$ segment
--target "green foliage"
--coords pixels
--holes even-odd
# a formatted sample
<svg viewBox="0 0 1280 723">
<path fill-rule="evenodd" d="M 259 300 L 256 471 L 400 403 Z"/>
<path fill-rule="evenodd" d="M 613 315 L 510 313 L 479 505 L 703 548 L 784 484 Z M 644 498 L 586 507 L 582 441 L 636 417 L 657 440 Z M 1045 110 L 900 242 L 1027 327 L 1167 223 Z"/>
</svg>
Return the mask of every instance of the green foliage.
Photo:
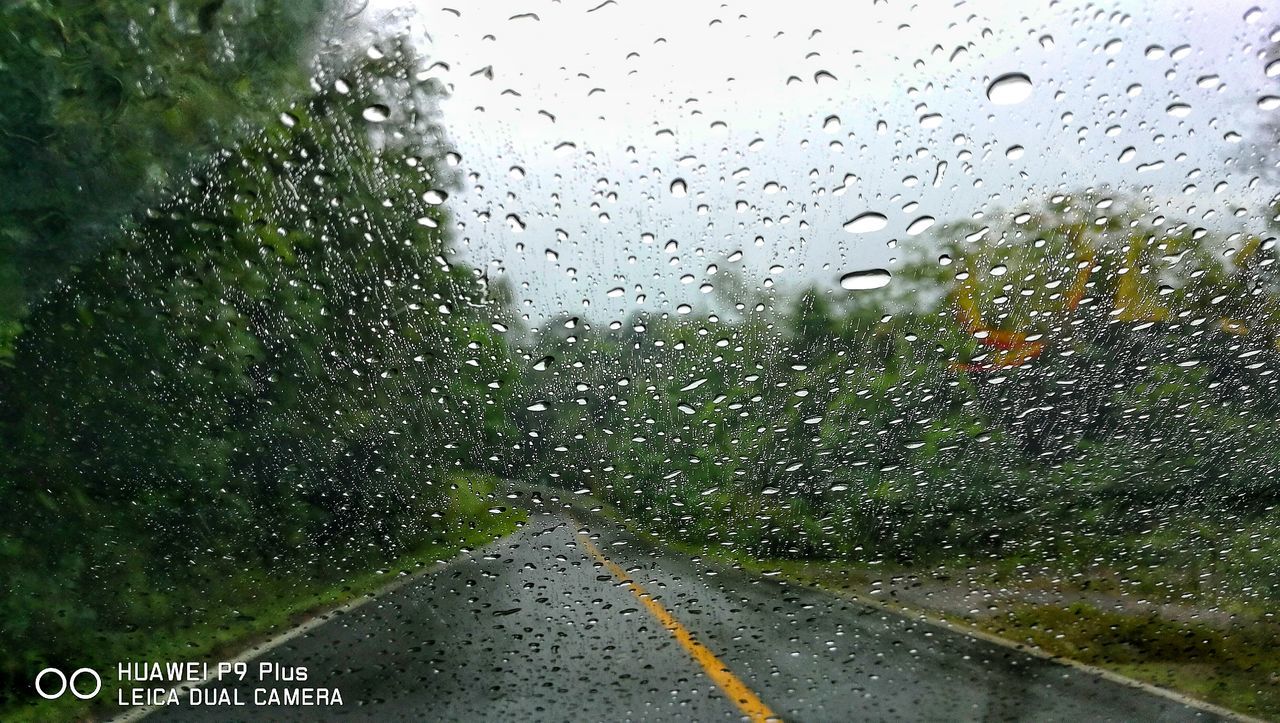
<svg viewBox="0 0 1280 723">
<path fill-rule="evenodd" d="M 640 313 L 604 332 L 585 319 L 564 330 L 563 319 L 549 320 L 524 356 L 555 362 L 526 368 L 522 388 L 527 396 L 511 412 L 538 435 L 527 456 L 535 475 L 570 489 L 585 487 L 668 540 L 762 556 L 924 563 L 1026 555 L 1071 566 L 1145 559 L 1190 581 L 1205 573 L 1219 582 L 1197 594 L 1273 598 L 1276 559 L 1257 548 L 1235 549 L 1223 560 L 1196 558 L 1199 533 L 1175 533 L 1154 557 L 1143 552 L 1153 530 L 1170 530 L 1188 520 L 1213 520 L 1222 535 L 1273 508 L 1280 447 L 1265 430 L 1280 408 L 1273 372 L 1280 357 L 1270 320 L 1277 293 L 1261 242 L 1220 237 L 1179 224 L 1147 225 L 1144 211 L 1115 202 L 1101 215 L 1098 194 L 1057 197 L 1045 206 L 989 215 L 986 229 L 961 224 L 942 228 L 944 260 L 931 240 L 882 291 L 848 293 L 816 288 L 766 295 L 737 283 L 732 310 L 679 317 Z M 987 328 L 1040 337 L 1043 351 L 1015 366 L 976 364 L 997 357 L 956 314 L 957 271 L 976 276 L 973 295 Z M 1245 585 L 1228 584 L 1219 570 L 1249 570 Z M 523 405 L 538 399 L 549 411 L 528 415 Z M 1073 284 L 1082 295 L 1077 306 L 1064 301 Z M 1232 246 L 1240 250 L 1225 257 L 1214 249 Z"/>
<path fill-rule="evenodd" d="M 0 605 L 0 648 L 6 650 L 4 703 L 29 692 L 33 671 L 45 666 L 109 664 L 144 648 L 154 631 L 196 627 L 246 605 L 252 578 L 321 584 L 384 565 L 427 541 L 487 528 L 493 479 L 461 471 L 488 465 L 482 442 L 502 435 L 505 422 L 484 410 L 491 381 L 512 376 L 506 344 L 493 329 L 484 286 L 469 268 L 448 264 L 447 214 L 423 198 L 448 187 L 432 113 L 437 87 L 414 78 L 420 66 L 405 48 L 391 48 L 385 57 L 343 70 L 364 82 L 356 92 L 322 91 L 230 152 L 220 153 L 194 175 L 189 189 L 158 206 L 120 240 L 34 306 L 0 382 L 3 394 L 0 525 L 8 532 L 0 557 L 8 592 Z M 422 102 L 373 129 L 360 115 L 370 99 L 395 84 Z"/>
<path fill-rule="evenodd" d="M 101 250 L 125 215 L 154 200 L 189 164 L 236 140 L 248 128 L 259 128 L 279 112 L 278 101 L 303 89 L 302 47 L 323 12 L 322 0 L 178 0 L 160 5 L 126 0 L 21 0 L 0 6 L 0 188 L 0 360 L 9 355 L 13 334 L 6 330 L 23 315 L 26 304 L 72 270 L 72 265 Z"/>
</svg>

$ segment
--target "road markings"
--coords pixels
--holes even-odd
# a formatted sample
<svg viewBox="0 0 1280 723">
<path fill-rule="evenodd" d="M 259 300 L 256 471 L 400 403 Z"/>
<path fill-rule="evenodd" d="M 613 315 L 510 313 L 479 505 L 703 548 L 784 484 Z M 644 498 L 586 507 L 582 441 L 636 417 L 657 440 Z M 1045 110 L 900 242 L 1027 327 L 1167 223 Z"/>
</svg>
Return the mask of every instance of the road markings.
<svg viewBox="0 0 1280 723">
<path fill-rule="evenodd" d="M 607 558 L 585 533 L 579 532 L 579 537 L 587 550 L 640 600 L 654 617 L 667 629 L 747 718 L 755 723 L 782 720 L 752 690 L 730 671 L 726 665 L 710 650 L 695 639 L 691 633 L 663 606 L 638 584 L 619 566 Z"/>
<path fill-rule="evenodd" d="M 845 590 L 827 588 L 791 581 L 793 585 L 809 587 L 848 601 L 885 612 L 912 622 L 921 622 L 939 629 L 983 641 L 1015 652 L 1070 668 L 1192 708 L 1207 712 L 1226 720 L 1240 721 L 1244 723 L 1266 723 L 1261 719 L 1168 689 L 1122 675 L 1113 671 L 1050 653 L 1036 646 L 1015 641 L 992 634 L 973 626 L 953 621 L 924 610 L 865 596 Z"/>
</svg>

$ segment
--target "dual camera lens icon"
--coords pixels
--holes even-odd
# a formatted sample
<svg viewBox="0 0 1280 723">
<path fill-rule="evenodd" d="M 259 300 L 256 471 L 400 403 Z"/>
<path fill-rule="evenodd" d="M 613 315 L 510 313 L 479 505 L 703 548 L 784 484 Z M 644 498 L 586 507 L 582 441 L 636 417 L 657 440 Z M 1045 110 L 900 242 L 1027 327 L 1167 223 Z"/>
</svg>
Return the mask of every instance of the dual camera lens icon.
<svg viewBox="0 0 1280 723">
<path fill-rule="evenodd" d="M 68 676 L 57 668 L 45 668 L 35 677 L 35 690 L 43 699 L 54 700 L 60 698 L 68 692 L 82 700 L 89 700 L 98 694 L 102 685 L 102 680 L 97 672 L 89 668 L 81 668 L 74 671 Z M 93 688 L 90 692 L 82 692 L 88 687 L 91 680 Z M 83 680 L 87 676 L 90 681 Z"/>
</svg>

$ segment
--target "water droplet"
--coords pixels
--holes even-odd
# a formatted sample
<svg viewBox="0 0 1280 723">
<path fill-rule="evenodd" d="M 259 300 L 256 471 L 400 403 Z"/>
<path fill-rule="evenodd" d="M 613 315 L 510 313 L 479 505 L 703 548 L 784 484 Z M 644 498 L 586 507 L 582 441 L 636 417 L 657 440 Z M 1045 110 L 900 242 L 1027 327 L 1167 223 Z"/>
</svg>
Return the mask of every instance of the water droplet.
<svg viewBox="0 0 1280 723">
<path fill-rule="evenodd" d="M 1032 81 L 1028 76 L 1022 73 L 1008 73 L 995 78 L 987 88 L 987 98 L 996 105 L 1011 105 L 1020 103 L 1029 97 L 1033 89 Z"/>
<path fill-rule="evenodd" d="M 1006 149 L 1006 157 L 1011 160 L 1017 160 L 1023 157 L 1025 150 L 1023 146 L 1019 145 L 1014 145 Z"/>
<path fill-rule="evenodd" d="M 549 408 L 545 402 L 535 402 L 535 403 L 526 407 L 527 410 L 533 412 L 540 412 L 545 411 Z"/>
<path fill-rule="evenodd" d="M 672 196 L 679 198 L 687 196 L 687 184 L 683 179 L 677 178 L 670 183 L 670 192 Z"/>
<path fill-rule="evenodd" d="M 839 278 L 841 287 L 847 290 L 866 290 L 880 288 L 889 284 L 892 279 L 890 272 L 884 269 L 875 268 L 848 273 Z"/>
<path fill-rule="evenodd" d="M 440 190 L 430 190 L 425 192 L 422 197 L 425 202 L 432 205 L 439 205 L 444 203 L 448 196 L 447 192 Z"/>
<path fill-rule="evenodd" d="M 877 212 L 865 212 L 846 222 L 843 227 L 846 232 L 858 234 L 878 231 L 886 227 L 888 221 L 886 216 Z"/>
<path fill-rule="evenodd" d="M 824 121 L 823 130 L 829 133 L 834 133 L 839 131 L 841 122 L 839 117 L 835 115 L 829 115 Z"/>
<path fill-rule="evenodd" d="M 931 216 L 923 216 L 911 222 L 907 229 L 907 235 L 914 236 L 920 234 L 935 224 L 935 218 Z"/>
<path fill-rule="evenodd" d="M 362 112 L 362 117 L 366 120 L 373 123 L 382 123 L 389 119 L 390 110 L 388 106 L 381 104 L 373 104 L 365 108 Z"/>
<path fill-rule="evenodd" d="M 1182 103 L 1173 103 L 1166 108 L 1166 112 L 1173 117 L 1180 118 L 1187 117 L 1191 112 L 1191 108 L 1189 105 Z"/>
</svg>

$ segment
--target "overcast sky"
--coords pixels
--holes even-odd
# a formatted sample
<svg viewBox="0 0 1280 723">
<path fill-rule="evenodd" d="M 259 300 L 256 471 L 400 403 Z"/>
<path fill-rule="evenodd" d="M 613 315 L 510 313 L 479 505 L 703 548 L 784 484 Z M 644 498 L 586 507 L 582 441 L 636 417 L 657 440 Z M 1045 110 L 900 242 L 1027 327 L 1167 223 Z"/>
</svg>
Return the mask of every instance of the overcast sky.
<svg viewBox="0 0 1280 723">
<path fill-rule="evenodd" d="M 1270 189 L 1256 182 L 1249 156 L 1267 113 L 1258 97 L 1279 93 L 1280 78 L 1265 76 L 1262 54 L 1280 16 L 1251 2 L 1010 3 L 754 2 L 731 4 L 636 1 L 420 3 L 377 0 L 362 14 L 368 23 L 419 38 L 451 92 L 442 116 L 464 171 L 479 177 L 451 198 L 468 260 L 514 279 L 531 315 L 588 312 L 594 319 L 615 319 L 634 306 L 673 311 L 679 303 L 695 303 L 716 279 L 707 269 L 744 266 L 755 278 L 795 286 L 812 279 L 834 287 L 843 272 L 893 265 L 911 222 L 927 215 L 941 222 L 1103 182 L 1149 202 L 1166 215 L 1220 226 L 1242 207 L 1248 224 L 1259 230 Z M 886 216 L 883 229 L 851 235 L 845 223 L 868 211 Z M 996 77 L 1025 74 L 1031 87 L 1009 85 L 1004 96 L 988 96 Z"/>
</svg>

